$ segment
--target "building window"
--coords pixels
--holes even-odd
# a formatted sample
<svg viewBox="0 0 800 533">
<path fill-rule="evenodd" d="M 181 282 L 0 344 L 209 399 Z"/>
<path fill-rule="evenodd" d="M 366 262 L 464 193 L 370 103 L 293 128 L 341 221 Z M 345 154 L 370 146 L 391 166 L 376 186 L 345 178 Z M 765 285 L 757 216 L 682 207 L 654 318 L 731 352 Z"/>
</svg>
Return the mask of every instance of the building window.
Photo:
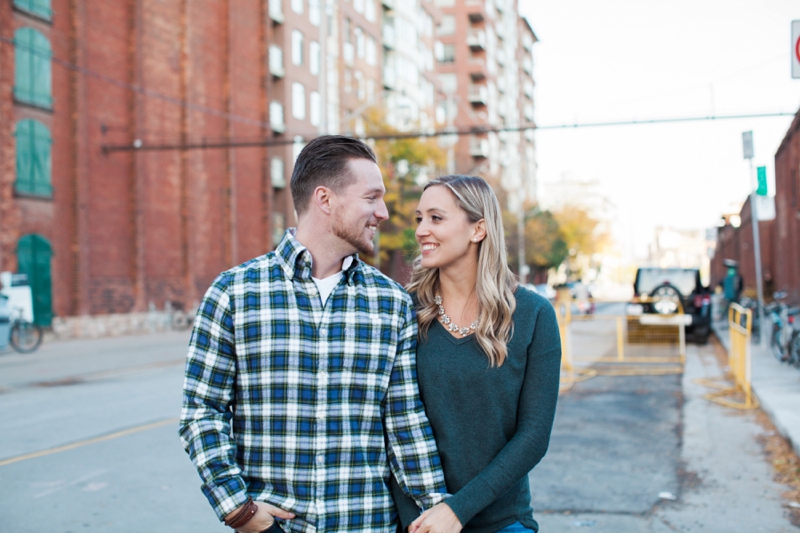
<svg viewBox="0 0 800 533">
<path fill-rule="evenodd" d="M 365 81 L 364 76 L 362 72 L 357 70 L 354 75 L 356 81 L 356 85 L 357 95 L 358 100 L 362 101 L 366 99 L 366 92 Z"/>
<path fill-rule="evenodd" d="M 455 33 L 456 25 L 455 15 L 444 15 L 441 19 L 440 25 L 437 29 L 437 35 L 451 35 Z"/>
<path fill-rule="evenodd" d="M 299 120 L 304 120 L 306 114 L 305 107 L 305 88 L 301 83 L 295 82 L 292 85 L 292 116 Z"/>
<path fill-rule="evenodd" d="M 51 0 L 14 0 L 14 6 L 21 10 L 50 21 L 52 17 Z"/>
<path fill-rule="evenodd" d="M 36 30 L 29 28 L 22 28 L 16 31 L 14 39 L 15 49 L 15 79 L 14 96 L 18 101 L 47 108 L 52 108 L 51 57 L 51 49 L 50 44 L 46 37 Z"/>
<path fill-rule="evenodd" d="M 321 22 L 321 0 L 309 0 L 309 21 L 315 26 L 319 26 Z"/>
<path fill-rule="evenodd" d="M 355 28 L 354 32 L 356 44 L 356 54 L 359 59 L 363 59 L 365 56 L 365 36 L 363 30 L 360 28 Z"/>
<path fill-rule="evenodd" d="M 274 156 L 271 160 L 270 170 L 272 187 L 276 189 L 284 189 L 286 186 L 286 181 L 284 171 L 284 163 L 282 159 Z"/>
<path fill-rule="evenodd" d="M 270 103 L 270 125 L 273 131 L 277 133 L 282 133 L 285 131 L 284 112 L 283 106 L 280 102 L 274 101 Z"/>
<path fill-rule="evenodd" d="M 455 44 L 443 44 L 441 48 L 441 52 L 440 63 L 455 63 Z"/>
<path fill-rule="evenodd" d="M 309 69 L 311 74 L 315 76 L 320 74 L 321 51 L 320 44 L 314 40 L 309 43 Z"/>
<path fill-rule="evenodd" d="M 302 14 L 304 5 L 303 7 L 304 0 L 291 0 L 291 5 L 292 11 L 298 14 Z"/>
<path fill-rule="evenodd" d="M 444 74 L 440 74 L 439 79 L 441 84 L 442 90 L 445 94 L 452 94 L 456 92 L 457 88 L 457 78 L 456 74 L 452 73 L 448 73 Z"/>
<path fill-rule="evenodd" d="M 320 92 L 313 91 L 310 93 L 309 104 L 309 119 L 312 126 L 318 127 L 321 122 L 322 105 Z"/>
<path fill-rule="evenodd" d="M 364 13 L 365 7 L 365 0 L 354 0 L 353 3 L 354 9 L 359 13 Z"/>
<path fill-rule="evenodd" d="M 292 63 L 297 66 L 302 65 L 303 61 L 303 34 L 297 30 L 292 30 Z"/>
<path fill-rule="evenodd" d="M 17 125 L 15 134 L 16 140 L 16 177 L 15 190 L 19 193 L 50 197 L 52 193 L 51 176 L 51 135 L 47 127 L 35 120 L 26 119 L 21 121 Z"/>
<path fill-rule="evenodd" d="M 373 66 L 377 64 L 377 45 L 375 40 L 373 37 L 369 36 L 366 41 L 366 60 L 368 64 Z"/>
<path fill-rule="evenodd" d="M 365 11 L 365 18 L 370 22 L 375 22 L 376 18 L 375 0 L 366 0 Z"/>
</svg>

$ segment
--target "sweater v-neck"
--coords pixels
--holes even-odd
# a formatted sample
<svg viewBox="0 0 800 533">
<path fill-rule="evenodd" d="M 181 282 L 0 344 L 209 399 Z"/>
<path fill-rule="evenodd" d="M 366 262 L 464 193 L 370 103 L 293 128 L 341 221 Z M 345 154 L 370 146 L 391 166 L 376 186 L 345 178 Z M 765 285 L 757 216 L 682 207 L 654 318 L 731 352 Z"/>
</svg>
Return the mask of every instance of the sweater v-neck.
<svg viewBox="0 0 800 533">
<path fill-rule="evenodd" d="M 440 333 L 456 346 L 459 346 L 467 343 L 474 337 L 475 333 L 469 335 L 464 337 L 458 338 L 451 334 L 440 321 L 436 318 L 435 322 L 441 329 Z"/>
</svg>

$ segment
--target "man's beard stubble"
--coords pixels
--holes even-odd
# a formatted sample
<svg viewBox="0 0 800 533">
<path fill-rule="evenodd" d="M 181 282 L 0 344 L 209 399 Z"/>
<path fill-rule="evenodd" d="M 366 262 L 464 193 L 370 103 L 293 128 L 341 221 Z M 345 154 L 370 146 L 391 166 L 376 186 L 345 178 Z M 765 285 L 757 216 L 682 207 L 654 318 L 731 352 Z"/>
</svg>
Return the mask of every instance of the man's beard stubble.
<svg viewBox="0 0 800 533">
<path fill-rule="evenodd" d="M 355 248 L 360 253 L 366 255 L 372 254 L 374 250 L 374 246 L 371 240 L 366 242 L 364 239 L 364 227 L 360 230 L 345 225 L 341 217 L 338 212 L 335 216 L 332 230 L 335 235 Z"/>
</svg>

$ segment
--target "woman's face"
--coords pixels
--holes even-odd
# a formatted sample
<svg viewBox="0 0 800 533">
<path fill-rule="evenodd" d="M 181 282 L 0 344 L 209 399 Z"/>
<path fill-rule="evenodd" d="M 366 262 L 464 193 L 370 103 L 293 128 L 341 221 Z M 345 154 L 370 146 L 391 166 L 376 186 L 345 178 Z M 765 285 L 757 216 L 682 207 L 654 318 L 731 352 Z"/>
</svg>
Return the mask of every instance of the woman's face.
<svg viewBox="0 0 800 533">
<path fill-rule="evenodd" d="M 479 237 L 477 227 L 480 222 L 470 223 L 465 212 L 457 204 L 456 198 L 448 188 L 437 185 L 427 188 L 422 195 L 416 213 L 417 226 L 416 238 L 420 246 L 422 257 L 422 266 L 426 268 L 446 268 L 454 265 L 473 254 L 477 257 Z"/>
</svg>

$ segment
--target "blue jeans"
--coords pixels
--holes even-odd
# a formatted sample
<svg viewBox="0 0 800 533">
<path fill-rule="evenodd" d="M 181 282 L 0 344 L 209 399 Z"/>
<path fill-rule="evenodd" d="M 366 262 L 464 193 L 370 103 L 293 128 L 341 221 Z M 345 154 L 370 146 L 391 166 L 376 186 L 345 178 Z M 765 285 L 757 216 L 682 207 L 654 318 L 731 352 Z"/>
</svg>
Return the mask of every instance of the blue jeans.
<svg viewBox="0 0 800 533">
<path fill-rule="evenodd" d="M 494 533 L 530 533 L 534 531 L 528 528 L 522 524 L 518 521 L 505 527 Z"/>
</svg>

